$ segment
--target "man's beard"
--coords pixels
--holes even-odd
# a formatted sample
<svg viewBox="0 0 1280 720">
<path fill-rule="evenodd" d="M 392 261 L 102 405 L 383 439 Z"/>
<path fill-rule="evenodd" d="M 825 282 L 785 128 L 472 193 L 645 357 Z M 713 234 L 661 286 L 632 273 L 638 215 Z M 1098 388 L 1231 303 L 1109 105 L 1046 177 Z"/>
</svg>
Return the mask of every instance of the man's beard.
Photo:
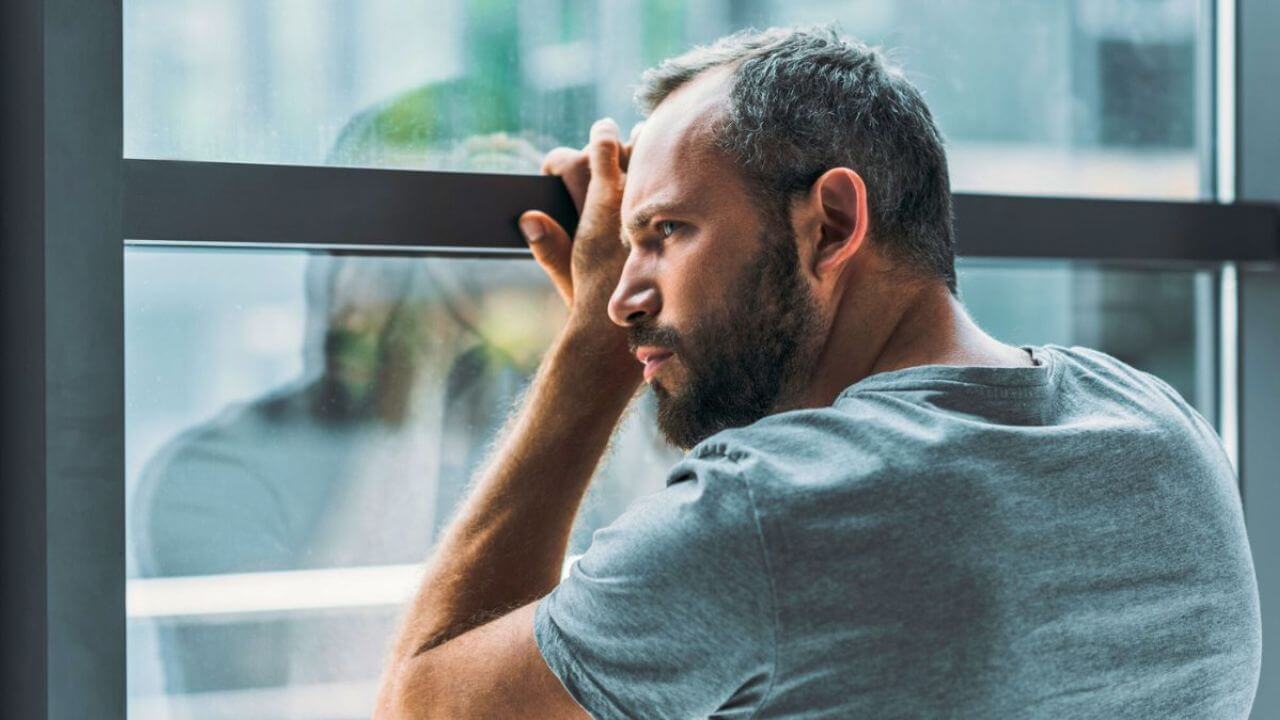
<svg viewBox="0 0 1280 720">
<path fill-rule="evenodd" d="M 688 332 L 678 333 L 668 327 L 640 324 L 630 330 L 631 347 L 653 345 L 673 349 L 687 371 L 685 384 L 675 394 L 656 380 L 651 384 L 658 401 L 658 428 L 669 443 L 686 450 L 723 429 L 745 426 L 781 409 L 781 405 L 795 400 L 812 370 L 817 348 L 818 311 L 799 270 L 796 241 L 788 226 L 779 233 L 779 222 L 761 235 L 762 248 L 756 261 L 732 284 L 725 313 L 700 320 Z"/>
<path fill-rule="evenodd" d="M 316 386 L 311 406 L 314 416 L 323 421 L 335 423 L 349 423 L 363 420 L 374 417 L 376 388 L 356 390 L 348 384 L 326 373 L 322 376 Z"/>
<path fill-rule="evenodd" d="M 312 408 L 314 416 L 324 421 L 340 423 L 362 420 L 374 414 L 379 383 L 382 373 L 381 343 L 351 331 L 330 327 L 325 334 L 323 352 L 325 368 L 317 386 Z M 357 371 L 359 375 L 374 375 L 371 381 L 362 377 L 350 378 L 350 370 L 346 368 L 352 365 L 362 369 Z M 370 372 L 369 367 L 378 368 Z"/>
</svg>

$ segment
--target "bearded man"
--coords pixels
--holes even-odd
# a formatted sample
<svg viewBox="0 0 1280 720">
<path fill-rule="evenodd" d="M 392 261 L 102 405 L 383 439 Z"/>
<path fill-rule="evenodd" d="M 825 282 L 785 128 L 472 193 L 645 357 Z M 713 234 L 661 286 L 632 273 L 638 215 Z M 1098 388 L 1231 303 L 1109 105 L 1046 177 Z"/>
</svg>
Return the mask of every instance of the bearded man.
<svg viewBox="0 0 1280 720">
<path fill-rule="evenodd" d="M 544 212 L 527 212 L 519 225 L 571 311 L 497 452 L 432 558 L 393 649 L 375 712 L 378 718 L 577 717 L 1247 717 L 1261 660 L 1257 592 L 1234 473 L 1211 427 L 1167 385 L 1104 354 L 1080 348 L 1006 346 L 981 331 L 956 299 L 949 176 L 940 137 L 920 94 L 872 50 L 822 29 L 739 32 L 647 72 L 638 97 L 649 117 L 627 143 L 609 119 L 594 124 L 586 148 L 550 152 L 543 170 L 564 179 L 582 214 L 573 239 Z M 615 426 L 642 380 L 658 395 L 660 432 L 688 453 L 667 475 L 667 485 L 601 531 L 562 582 L 561 567 L 573 515 Z"/>
</svg>

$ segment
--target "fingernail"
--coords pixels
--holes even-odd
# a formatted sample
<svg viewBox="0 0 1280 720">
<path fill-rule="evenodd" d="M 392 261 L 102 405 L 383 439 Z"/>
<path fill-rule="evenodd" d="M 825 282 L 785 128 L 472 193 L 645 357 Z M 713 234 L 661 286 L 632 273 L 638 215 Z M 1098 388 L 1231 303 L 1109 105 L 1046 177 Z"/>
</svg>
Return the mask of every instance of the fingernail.
<svg viewBox="0 0 1280 720">
<path fill-rule="evenodd" d="M 545 234 L 545 229 L 542 223 L 538 220 L 534 218 L 525 218 L 519 221 L 520 230 L 524 235 L 527 242 L 535 242 L 541 239 Z"/>
</svg>

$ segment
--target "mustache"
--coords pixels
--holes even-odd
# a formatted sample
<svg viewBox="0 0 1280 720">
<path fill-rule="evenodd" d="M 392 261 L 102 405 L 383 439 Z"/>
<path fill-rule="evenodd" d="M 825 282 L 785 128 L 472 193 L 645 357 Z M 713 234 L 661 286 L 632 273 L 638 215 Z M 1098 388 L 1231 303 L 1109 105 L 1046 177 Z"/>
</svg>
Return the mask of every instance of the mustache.
<svg viewBox="0 0 1280 720">
<path fill-rule="evenodd" d="M 640 346 L 654 346 L 675 349 L 681 344 L 679 335 L 673 328 L 649 324 L 634 325 L 628 329 L 628 344 L 629 350 L 633 355 Z"/>
</svg>

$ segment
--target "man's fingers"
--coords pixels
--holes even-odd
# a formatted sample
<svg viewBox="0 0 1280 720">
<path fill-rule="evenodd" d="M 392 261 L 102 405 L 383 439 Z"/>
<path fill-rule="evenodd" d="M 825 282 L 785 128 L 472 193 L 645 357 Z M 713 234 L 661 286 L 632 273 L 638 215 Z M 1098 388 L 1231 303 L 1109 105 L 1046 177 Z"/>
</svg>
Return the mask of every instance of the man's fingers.
<svg viewBox="0 0 1280 720">
<path fill-rule="evenodd" d="M 577 212 L 581 214 L 590 180 L 590 171 L 584 150 L 565 147 L 558 147 L 548 152 L 544 159 L 541 170 L 543 174 L 561 177 L 575 205 Z"/>
<path fill-rule="evenodd" d="M 603 118 L 592 125 L 590 132 L 590 141 L 588 145 L 588 158 L 592 179 L 601 181 L 620 191 L 619 183 L 621 175 L 620 165 L 622 150 L 622 144 L 620 138 L 620 130 L 616 122 L 610 118 Z"/>
<path fill-rule="evenodd" d="M 620 196 L 622 188 L 622 174 L 629 163 L 631 147 L 643 122 L 634 124 L 630 134 L 630 140 L 624 145 L 620 139 L 620 130 L 616 122 L 609 117 L 597 121 L 591 126 L 589 143 L 581 150 L 567 147 L 557 147 L 548 152 L 543 161 L 541 170 L 543 174 L 561 177 L 567 188 L 578 212 L 582 214 L 593 178 L 599 178 L 603 181 L 595 184 L 602 191 L 607 191 L 616 198 Z"/>
<path fill-rule="evenodd" d="M 550 216 L 540 211 L 528 211 L 521 215 L 518 224 L 537 262 L 547 274 L 558 292 L 567 305 L 572 304 L 573 290 L 571 269 L 572 243 L 566 231 Z"/>
<path fill-rule="evenodd" d="M 638 121 L 632 127 L 627 141 L 622 147 L 620 159 L 620 165 L 623 172 L 628 171 L 630 158 L 636 141 L 644 121 Z"/>
<path fill-rule="evenodd" d="M 623 173 L 628 171 L 631 154 L 633 148 L 633 144 L 629 142 L 621 146 L 619 162 L 620 168 Z"/>
<path fill-rule="evenodd" d="M 582 151 L 572 148 L 561 146 L 550 150 L 544 158 L 541 168 L 542 174 L 553 175 L 561 175 L 565 169 L 573 164 L 580 158 Z"/>
</svg>

